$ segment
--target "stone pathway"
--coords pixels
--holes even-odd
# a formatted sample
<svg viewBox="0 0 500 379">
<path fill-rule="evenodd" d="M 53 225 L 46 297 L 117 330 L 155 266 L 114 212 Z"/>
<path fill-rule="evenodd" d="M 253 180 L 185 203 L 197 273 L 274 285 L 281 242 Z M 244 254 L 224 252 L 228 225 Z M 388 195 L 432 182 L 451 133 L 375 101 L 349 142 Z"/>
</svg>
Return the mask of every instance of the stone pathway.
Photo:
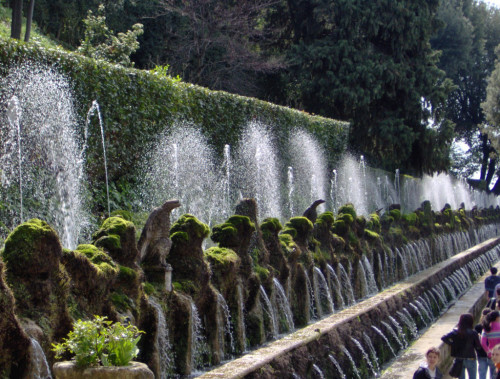
<svg viewBox="0 0 500 379">
<path fill-rule="evenodd" d="M 447 372 L 451 361 L 449 354 L 449 347 L 441 341 L 440 337 L 453 329 L 457 324 L 459 317 L 462 313 L 471 313 L 476 315 L 480 313 L 487 301 L 484 289 L 484 279 L 491 274 L 489 272 L 484 275 L 459 299 L 417 340 L 388 368 L 384 371 L 380 377 L 382 379 L 408 379 L 417 370 L 419 366 L 424 360 L 425 353 L 430 347 L 434 346 L 438 347 L 445 358 L 440 365 L 443 372 Z M 452 379 L 449 375 L 445 374 L 444 379 Z M 495 265 L 500 269 L 500 262 Z"/>
</svg>

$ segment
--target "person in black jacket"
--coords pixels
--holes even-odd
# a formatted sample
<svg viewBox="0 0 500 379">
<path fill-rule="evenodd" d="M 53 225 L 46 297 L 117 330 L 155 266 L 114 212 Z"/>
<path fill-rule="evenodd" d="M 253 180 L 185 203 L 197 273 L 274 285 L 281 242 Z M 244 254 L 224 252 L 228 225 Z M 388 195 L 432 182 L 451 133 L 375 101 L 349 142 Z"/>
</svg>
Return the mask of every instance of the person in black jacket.
<svg viewBox="0 0 500 379">
<path fill-rule="evenodd" d="M 476 351 L 480 349 L 481 347 L 478 334 L 473 328 L 474 319 L 471 314 L 466 313 L 460 316 L 457 328 L 442 337 L 442 341 L 451 346 L 451 356 L 458 359 L 462 360 L 463 364 L 459 379 L 465 379 L 465 373 L 467 370 L 469 379 L 476 379 L 477 375 L 477 360 Z"/>
<path fill-rule="evenodd" d="M 413 379 L 441 379 L 443 376 L 439 370 L 437 366 L 440 356 L 440 351 L 436 347 L 432 347 L 426 351 L 426 363 L 420 366 L 413 375 Z"/>
</svg>

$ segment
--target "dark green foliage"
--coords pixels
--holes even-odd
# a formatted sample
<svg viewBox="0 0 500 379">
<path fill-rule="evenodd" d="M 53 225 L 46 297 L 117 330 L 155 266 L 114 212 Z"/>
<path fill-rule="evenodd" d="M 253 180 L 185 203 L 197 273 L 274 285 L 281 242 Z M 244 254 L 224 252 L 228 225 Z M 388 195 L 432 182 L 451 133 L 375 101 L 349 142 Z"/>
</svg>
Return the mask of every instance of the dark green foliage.
<svg viewBox="0 0 500 379">
<path fill-rule="evenodd" d="M 451 87 L 443 72 L 437 68 L 438 54 L 430 48 L 429 40 L 439 25 L 435 17 L 440 1 L 416 0 L 393 1 L 329 0 L 292 0 L 275 5 L 275 12 L 270 12 L 271 21 L 284 24 L 281 40 L 276 44 L 287 53 L 289 68 L 271 84 L 278 102 L 285 102 L 318 114 L 352 121 L 351 147 L 363 152 L 371 164 L 392 171 L 397 168 L 419 172 L 447 169 L 449 163 L 448 153 L 453 131 L 451 123 L 438 123 L 437 128 L 427 128 L 426 121 L 432 114 L 439 122 L 441 115 L 440 110 Z M 422 98 L 432 104 L 432 108 L 422 108 Z"/>
<path fill-rule="evenodd" d="M 99 103 L 104 124 L 107 155 L 114 158 L 107 163 L 110 182 L 135 183 L 137 162 L 144 156 L 144 149 L 154 143 L 157 135 L 165 129 L 170 129 L 176 121 L 184 120 L 198 125 L 216 150 L 221 156 L 226 143 L 236 146 L 242 131 L 249 121 L 255 118 L 269 125 L 276 135 L 284 136 L 297 126 L 309 131 L 324 143 L 324 147 L 328 149 L 330 162 L 334 162 L 344 150 L 347 138 L 348 125 L 343 122 L 327 119 L 284 107 L 277 106 L 266 102 L 222 92 L 215 92 L 147 71 L 126 68 L 94 60 L 58 49 L 48 50 L 16 41 L 2 40 L 0 44 L 0 63 L 4 64 L 0 69 L 0 74 L 5 75 L 8 66 L 30 59 L 55 66 L 71 80 L 79 106 L 77 110 L 83 120 L 94 99 Z M 87 171 L 90 175 L 90 188 L 103 189 L 104 171 L 99 126 L 95 117 L 90 122 L 87 156 Z M 118 206 L 127 209 L 128 202 L 120 199 Z M 278 149 L 286 149 L 281 144 Z"/>
<path fill-rule="evenodd" d="M 218 225 L 214 226 L 212 231 L 211 238 L 214 242 L 218 242 L 220 245 L 225 247 L 230 246 L 237 246 L 239 242 L 239 237 L 242 233 L 246 234 L 246 232 L 255 230 L 255 225 L 251 222 L 249 217 L 245 216 L 238 215 L 234 215 L 228 219 L 225 223 Z"/>
<path fill-rule="evenodd" d="M 172 226 L 170 231 L 172 238 L 175 233 L 179 232 L 183 232 L 187 233 L 187 236 L 191 235 L 197 238 L 203 238 L 207 237 L 210 231 L 209 227 L 194 216 L 189 214 L 183 214 Z M 187 240 L 185 234 L 180 234 L 174 238 L 178 238 L 182 240 Z"/>
</svg>

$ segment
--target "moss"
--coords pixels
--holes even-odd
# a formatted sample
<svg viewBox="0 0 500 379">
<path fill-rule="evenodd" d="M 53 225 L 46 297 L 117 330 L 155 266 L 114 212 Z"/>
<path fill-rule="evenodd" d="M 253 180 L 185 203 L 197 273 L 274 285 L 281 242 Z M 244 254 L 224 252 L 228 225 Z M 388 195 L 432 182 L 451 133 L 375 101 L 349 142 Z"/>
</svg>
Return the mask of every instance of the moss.
<svg viewBox="0 0 500 379">
<path fill-rule="evenodd" d="M 119 269 L 116 264 L 109 255 L 105 253 L 102 249 L 90 244 L 80 244 L 73 253 L 80 254 L 86 257 L 97 269 L 99 274 L 104 276 L 105 278 L 109 278 L 114 277 L 118 272 L 119 274 Z"/>
<path fill-rule="evenodd" d="M 190 280 L 180 280 L 182 281 L 177 281 L 172 283 L 173 288 L 177 291 L 183 292 L 187 294 L 194 294 L 198 292 L 199 288 L 197 284 Z"/>
<path fill-rule="evenodd" d="M 411 226 L 416 226 L 418 219 L 418 218 L 417 214 L 413 212 L 413 213 L 406 214 L 402 215 L 402 218 L 404 222 Z"/>
<path fill-rule="evenodd" d="M 175 243 L 185 243 L 189 241 L 189 237 L 187 233 L 179 231 L 172 234 L 170 237 L 174 244 Z"/>
<path fill-rule="evenodd" d="M 261 281 L 262 282 L 266 281 L 269 276 L 270 272 L 268 269 L 257 264 L 254 265 L 254 270 L 257 275 Z"/>
<path fill-rule="evenodd" d="M 210 237 L 213 241 L 221 244 L 225 246 L 234 246 L 238 244 L 238 231 L 232 224 L 228 223 L 217 225 L 213 227 L 211 236 Z"/>
<path fill-rule="evenodd" d="M 95 240 L 103 236 L 117 235 L 119 236 L 124 234 L 128 228 L 134 227 L 133 223 L 127 220 L 120 216 L 114 216 L 106 219 L 103 223 L 101 227 L 93 236 Z"/>
<path fill-rule="evenodd" d="M 295 229 L 299 235 L 304 235 L 308 233 L 313 230 L 313 225 L 311 221 L 305 217 L 293 217 L 286 223 L 285 227 Z"/>
<path fill-rule="evenodd" d="M 339 208 L 338 213 L 339 214 L 349 214 L 354 218 L 352 219 L 356 219 L 357 215 L 353 204 L 349 203 Z"/>
<path fill-rule="evenodd" d="M 373 241 L 380 240 L 380 235 L 377 233 L 368 229 L 366 229 L 364 230 L 365 238 L 369 241 Z"/>
<path fill-rule="evenodd" d="M 296 237 L 297 236 L 297 232 L 294 228 L 286 227 L 281 231 L 280 236 L 284 235 L 288 235 L 293 238 L 292 239 Z"/>
<path fill-rule="evenodd" d="M 29 264 L 33 257 L 33 253 L 37 251 L 36 242 L 37 241 L 46 236 L 55 235 L 55 231 L 44 221 L 37 219 L 32 219 L 15 228 L 5 241 L 5 245 L 2 254 L 3 259 L 9 269 L 15 268 L 20 269 Z"/>
<path fill-rule="evenodd" d="M 262 230 L 263 238 L 266 239 L 270 237 L 270 236 L 279 232 L 282 230 L 282 226 L 278 218 L 267 218 L 265 219 L 264 219 L 260 226 L 261 232 Z"/>
<path fill-rule="evenodd" d="M 340 235 L 344 235 L 346 234 L 348 230 L 348 226 L 346 224 L 344 220 L 338 220 L 334 222 L 333 227 L 333 232 L 336 234 Z"/>
<path fill-rule="evenodd" d="M 124 312 L 128 310 L 133 310 L 135 309 L 135 305 L 132 299 L 131 299 L 126 295 L 120 292 L 113 292 L 110 297 L 111 301 L 116 308 L 120 311 Z"/>
<path fill-rule="evenodd" d="M 156 289 L 155 289 L 154 285 L 148 282 L 145 282 L 142 284 L 144 292 L 149 296 L 154 294 L 156 293 Z"/>
<path fill-rule="evenodd" d="M 333 225 L 333 224 L 335 220 L 334 216 L 332 212 L 327 211 L 319 215 L 316 221 L 317 224 L 322 225 L 324 224 L 329 225 Z"/>
<path fill-rule="evenodd" d="M 112 217 L 120 217 L 128 221 L 132 222 L 133 218 L 132 214 L 130 211 L 124 210 L 115 210 L 109 215 Z"/>
<path fill-rule="evenodd" d="M 255 226 L 248 216 L 236 215 L 232 215 L 227 221 L 227 223 L 234 225 L 237 229 L 242 230 L 240 229 L 251 230 L 255 230 Z"/>
<path fill-rule="evenodd" d="M 353 215 L 345 213 L 347 214 L 341 214 L 338 216 L 338 220 L 342 220 L 347 225 L 352 225 L 354 221 Z"/>
<path fill-rule="evenodd" d="M 204 238 L 208 236 L 210 232 L 210 228 L 205 224 L 197 219 L 195 216 L 188 214 L 184 214 L 173 224 L 170 231 L 171 235 L 177 232 L 187 232 L 191 236 L 198 238 Z"/>
<path fill-rule="evenodd" d="M 225 266 L 229 266 L 238 262 L 240 259 L 236 253 L 231 249 L 219 247 L 212 247 L 204 252 L 205 257 L 211 262 L 215 262 L 219 265 Z"/>
<path fill-rule="evenodd" d="M 395 221 L 399 221 L 401 218 L 401 213 L 400 209 L 393 209 L 389 212 Z"/>
<path fill-rule="evenodd" d="M 125 266 L 119 265 L 119 268 L 118 279 L 121 280 L 132 282 L 136 280 L 137 276 L 137 275 L 136 271 L 131 268 Z"/>
</svg>

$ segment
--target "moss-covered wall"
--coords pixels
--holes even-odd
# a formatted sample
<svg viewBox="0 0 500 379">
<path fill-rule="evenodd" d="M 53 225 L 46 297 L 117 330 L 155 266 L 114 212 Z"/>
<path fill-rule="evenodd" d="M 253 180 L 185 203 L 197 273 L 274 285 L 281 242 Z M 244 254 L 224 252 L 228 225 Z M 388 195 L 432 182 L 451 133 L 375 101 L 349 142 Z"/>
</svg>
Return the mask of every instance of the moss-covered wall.
<svg viewBox="0 0 500 379">
<path fill-rule="evenodd" d="M 243 129 L 250 120 L 262 121 L 272 128 L 279 144 L 292 128 L 301 127 L 313 133 L 328 151 L 331 162 L 345 149 L 348 127 L 347 123 L 310 115 L 306 113 L 254 99 L 208 89 L 177 81 L 167 76 L 97 61 L 58 49 L 49 50 L 41 48 L 34 43 L 28 44 L 13 40 L 0 40 L 0 74 L 5 76 L 9 68 L 27 60 L 32 60 L 53 66 L 70 79 L 76 95 L 79 114 L 84 118 L 94 99 L 99 103 L 104 124 L 108 157 L 112 157 L 108 163 L 111 180 L 116 180 L 121 177 L 130 178 L 137 161 L 144 153 L 145 147 L 162 131 L 178 120 L 185 120 L 199 126 L 208 140 L 221 155 L 225 144 L 235 145 Z M 90 125 L 88 158 L 90 165 L 88 172 L 97 177 L 104 177 L 98 124 Z"/>
</svg>

